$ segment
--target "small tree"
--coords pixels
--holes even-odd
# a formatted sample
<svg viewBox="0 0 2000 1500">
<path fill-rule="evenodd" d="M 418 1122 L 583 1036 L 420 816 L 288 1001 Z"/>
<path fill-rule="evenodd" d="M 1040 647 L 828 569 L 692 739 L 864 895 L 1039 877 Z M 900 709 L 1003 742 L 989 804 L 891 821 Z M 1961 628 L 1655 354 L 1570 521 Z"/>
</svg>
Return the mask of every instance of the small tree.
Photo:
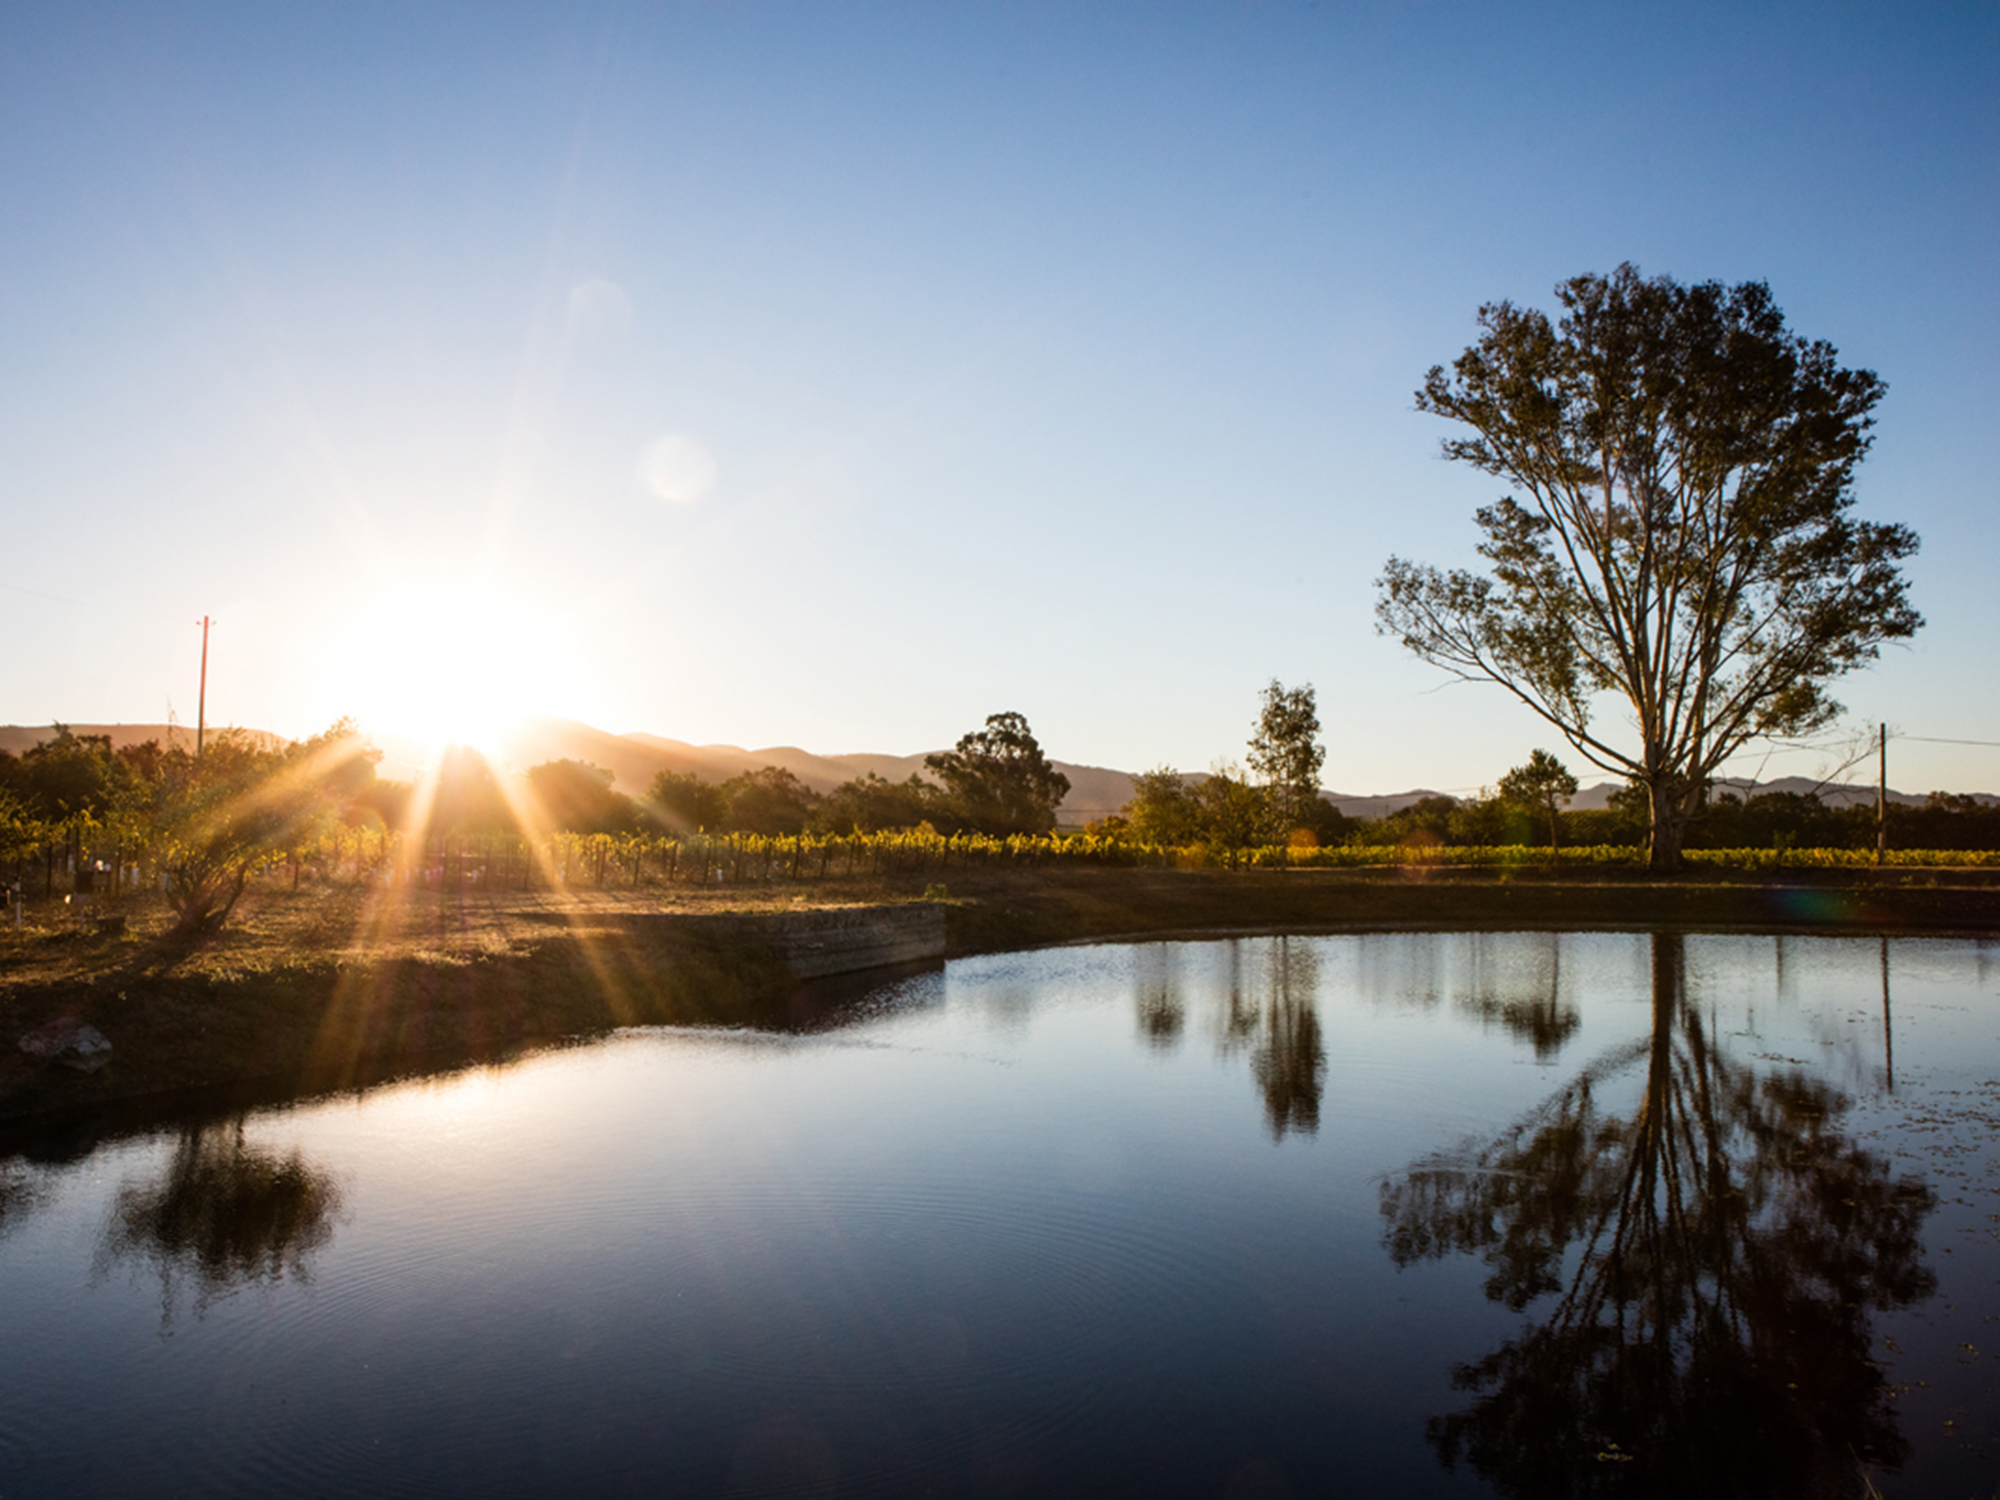
<svg viewBox="0 0 2000 1500">
<path fill-rule="evenodd" d="M 1561 808 L 1578 790 L 1578 781 L 1561 761 L 1547 751 L 1537 748 L 1527 762 L 1508 771 L 1500 780 L 1499 788 L 1502 798 L 1546 820 L 1552 860 L 1558 855 Z"/>
<path fill-rule="evenodd" d="M 1134 776 L 1133 796 L 1123 810 L 1131 835 L 1139 841 L 1177 849 L 1199 841 L 1201 835 L 1199 802 L 1179 771 L 1162 766 Z"/>
<path fill-rule="evenodd" d="M 53 737 L 34 746 L 20 758 L 18 780 L 44 834 L 45 894 L 53 894 L 57 850 L 65 847 L 72 862 L 80 869 L 86 857 L 85 837 L 103 826 L 123 786 L 131 780 L 124 766 L 114 757 L 108 735 L 75 735 L 66 725 L 56 723 Z"/>
<path fill-rule="evenodd" d="M 1023 716 L 1013 711 L 989 716 L 983 729 L 963 735 L 954 750 L 926 756 L 926 767 L 944 783 L 957 821 L 968 827 L 993 835 L 1044 834 L 1054 828 L 1057 808 L 1070 789 L 1069 779 L 1050 765 Z"/>
<path fill-rule="evenodd" d="M 240 732 L 224 730 L 211 737 L 199 760 L 176 748 L 164 757 L 152 833 L 177 917 L 173 935 L 184 940 L 211 935 L 225 923 L 257 867 L 299 845 L 319 822 L 348 801 L 362 780 L 356 768 L 364 765 L 371 779 L 374 753 L 344 720 L 319 737 L 278 750 L 266 748 Z"/>
<path fill-rule="evenodd" d="M 661 771 L 654 778 L 648 791 L 648 801 L 661 817 L 678 833 L 691 833 L 710 828 L 720 828 L 728 812 L 728 798 L 721 788 L 692 773 Z"/>
<path fill-rule="evenodd" d="M 1274 678 L 1263 691 L 1260 715 L 1246 757 L 1265 794 L 1267 834 L 1280 842 L 1300 828 L 1318 829 L 1319 778 L 1325 756 L 1312 684 L 1287 690 Z"/>
<path fill-rule="evenodd" d="M 1207 777 L 1193 789 L 1193 801 L 1203 836 L 1213 848 L 1231 856 L 1239 850 L 1257 845 L 1269 821 L 1268 802 L 1261 789 L 1244 778 L 1237 766 L 1225 762 L 1216 764 Z"/>
</svg>

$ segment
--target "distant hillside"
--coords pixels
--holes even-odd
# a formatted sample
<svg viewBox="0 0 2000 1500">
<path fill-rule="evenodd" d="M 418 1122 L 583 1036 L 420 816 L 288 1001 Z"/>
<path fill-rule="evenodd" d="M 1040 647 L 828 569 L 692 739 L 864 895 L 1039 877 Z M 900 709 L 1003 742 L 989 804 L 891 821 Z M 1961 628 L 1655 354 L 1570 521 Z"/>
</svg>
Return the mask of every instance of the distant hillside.
<svg viewBox="0 0 2000 1500">
<path fill-rule="evenodd" d="M 1831 807 L 1862 805 L 1872 807 L 1876 801 L 1877 789 L 1873 784 L 1822 783 L 1810 778 L 1792 776 L 1764 782 L 1743 778 L 1718 778 L 1714 785 L 1717 792 L 1726 791 L 1745 799 L 1755 795 L 1774 794 L 1817 795 L 1822 803 Z M 1601 783 L 1582 790 L 1570 805 L 1579 810 L 1608 808 L 1611 797 L 1621 788 L 1615 783 Z M 1898 805 L 1923 806 L 1929 793 L 1910 793 L 1890 788 L 1886 792 L 1887 800 Z M 1984 805 L 2000 804 L 2000 796 L 1978 792 L 1973 799 Z"/>
<path fill-rule="evenodd" d="M 1370 796 L 1345 794 L 1322 791 L 1322 796 L 1344 815 L 1351 818 L 1374 819 L 1388 816 L 1426 798 L 1444 796 L 1444 794 L 1422 788 L 1402 793 Z"/>
<path fill-rule="evenodd" d="M 610 757 L 593 762 L 613 771 L 621 790 L 641 792 L 660 768 L 692 773 L 717 781 L 761 765 L 777 765 L 791 772 L 810 788 L 824 793 L 845 782 L 873 774 L 891 781 L 902 781 L 923 772 L 927 752 L 901 756 L 863 752 L 822 756 L 790 745 L 749 750 L 727 745 L 698 746 L 642 732 L 615 737 L 625 744 L 657 758 L 643 775 L 629 778 Z M 1115 812 L 1132 798 L 1132 777 L 1125 772 L 1053 760 L 1051 764 L 1070 779 L 1071 789 L 1058 811 L 1064 824 L 1080 824 Z"/>
<path fill-rule="evenodd" d="M 192 726 L 161 724 L 74 724 L 64 725 L 72 734 L 79 736 L 108 735 L 114 750 L 154 740 L 165 746 L 176 742 L 192 750 L 195 743 L 195 730 Z M 55 737 L 54 726 L 11 726 L 0 726 L 0 750 L 18 755 Z M 255 741 L 266 744 L 282 743 L 282 738 L 263 731 L 238 729 L 233 732 L 249 735 Z M 222 732 L 226 726 L 210 725 L 205 732 L 211 737 Z"/>
<path fill-rule="evenodd" d="M 615 734 L 569 719 L 541 718 L 526 722 L 508 737 L 499 753 L 503 768 L 518 771 L 550 760 L 574 759 L 610 770 L 620 791 L 641 795 L 661 770 L 694 774 L 715 783 L 767 764 L 784 767 L 815 791 L 824 793 L 844 782 L 872 773 L 895 782 L 923 772 L 925 753 L 900 756 L 875 753 L 817 754 L 791 745 L 749 749 L 731 745 L 697 745 L 646 733 Z M 1071 791 L 1059 808 L 1060 822 L 1074 827 L 1116 812 L 1132 799 L 1134 776 L 1119 770 L 1052 761 L 1071 781 Z M 1806 778 L 1789 777 L 1765 783 L 1729 778 L 1716 784 L 1741 796 L 1764 792 L 1817 793 L 1827 805 L 1873 805 L 1875 788 L 1856 784 L 1820 784 Z M 1323 791 L 1325 798 L 1349 818 L 1381 818 L 1439 792 L 1417 789 L 1395 794 L 1366 795 Z M 115 749 L 151 739 L 193 746 L 192 728 L 160 724 L 68 725 L 74 734 L 107 734 Z M 418 749 L 386 737 L 376 742 L 384 752 L 383 775 L 407 780 L 420 769 Z M 50 726 L 0 726 L 0 750 L 18 754 L 54 736 Z M 1602 783 L 1583 789 L 1570 805 L 1579 810 L 1607 807 L 1617 785 Z M 1903 805 L 1923 805 L 1926 795 L 1890 790 L 1889 799 Z M 1982 804 L 2000 803 L 2000 796 L 1975 794 Z M 262 731 L 243 731 L 267 742 L 279 739 Z M 1205 779 L 1205 773 L 1187 773 L 1190 784 Z"/>
</svg>

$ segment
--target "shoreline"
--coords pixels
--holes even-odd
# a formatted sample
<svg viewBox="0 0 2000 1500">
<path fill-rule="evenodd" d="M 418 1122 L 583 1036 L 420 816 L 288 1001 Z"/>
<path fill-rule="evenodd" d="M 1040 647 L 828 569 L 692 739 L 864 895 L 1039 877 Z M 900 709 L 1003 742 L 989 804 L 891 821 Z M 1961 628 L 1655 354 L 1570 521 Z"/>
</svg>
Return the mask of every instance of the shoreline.
<svg viewBox="0 0 2000 1500">
<path fill-rule="evenodd" d="M 897 971 L 877 968 L 807 981 L 740 919 L 910 904 L 939 893 L 921 874 L 817 885 L 617 892 L 370 892 L 343 886 L 260 892 L 238 925 L 204 948 L 175 958 L 159 947 L 165 911 L 130 902 L 126 931 L 8 933 L 0 952 L 0 1153 L 44 1144 L 64 1156 L 108 1135 L 504 1061 L 536 1049 L 591 1039 L 627 1025 L 727 1025 L 806 1032 L 839 1020 L 849 1003 Z M 950 870 L 942 956 L 915 971 L 958 957 L 1065 945 L 1257 935 L 1419 931 L 1648 931 L 1979 939 L 2000 936 L 2000 870 L 1811 871 L 1779 882 L 1701 873 L 1673 878 L 1430 869 L 1396 871 L 1170 871 L 1109 868 Z M 24 1058 L 13 1039 L 62 1015 L 94 1024 L 114 1043 L 110 1063 L 90 1075 Z"/>
</svg>

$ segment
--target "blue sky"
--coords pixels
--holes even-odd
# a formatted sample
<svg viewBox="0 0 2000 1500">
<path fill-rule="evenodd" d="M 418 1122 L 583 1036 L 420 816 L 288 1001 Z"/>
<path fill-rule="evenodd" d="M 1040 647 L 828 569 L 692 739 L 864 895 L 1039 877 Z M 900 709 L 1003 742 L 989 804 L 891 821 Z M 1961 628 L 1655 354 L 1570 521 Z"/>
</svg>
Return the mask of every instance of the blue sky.
<svg viewBox="0 0 2000 1500">
<path fill-rule="evenodd" d="M 1266 680 L 1317 685 L 1335 789 L 1477 788 L 1554 738 L 1496 689 L 1452 685 L 1372 632 L 1372 582 L 1390 553 L 1457 563 L 1497 485 L 1436 457 L 1445 425 L 1412 410 L 1415 385 L 1469 342 L 1480 302 L 1550 303 L 1556 281 L 1627 261 L 1684 279 L 1767 280 L 1793 325 L 1890 382 L 1857 509 L 1922 534 L 1911 574 L 1928 629 L 1838 690 L 1858 725 L 1885 719 L 1908 736 L 2000 741 L 1990 655 L 2000 624 L 1990 468 L 2000 173 L 2000 6 L 1027 5 L 9 6 L 0 22 L 0 514 L 0 720 L 193 720 L 200 614 L 215 616 L 210 718 L 309 734 L 342 712 L 450 720 L 502 702 L 698 741 L 908 752 L 944 745 L 997 710 L 1023 711 L 1057 757 L 1130 769 L 1239 757 Z M 1896 785 L 2000 790 L 2000 748 L 1897 743 Z M 1766 774 L 1820 768 L 1793 752 Z"/>
</svg>

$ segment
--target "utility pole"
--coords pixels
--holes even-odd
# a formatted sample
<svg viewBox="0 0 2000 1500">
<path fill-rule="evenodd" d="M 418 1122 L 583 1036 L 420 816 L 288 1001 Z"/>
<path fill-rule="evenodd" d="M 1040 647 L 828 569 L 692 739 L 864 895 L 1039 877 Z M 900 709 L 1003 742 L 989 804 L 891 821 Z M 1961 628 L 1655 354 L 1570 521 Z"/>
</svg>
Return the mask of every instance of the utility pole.
<svg viewBox="0 0 2000 1500">
<path fill-rule="evenodd" d="M 213 621 L 206 615 L 198 622 L 202 629 L 202 646 L 200 684 L 198 700 L 198 712 L 196 757 L 199 762 L 202 755 L 205 732 L 205 696 L 209 633 Z"/>
<path fill-rule="evenodd" d="M 1886 722 L 1878 725 L 1878 831 L 1875 863 L 1879 867 L 1885 863 L 1886 841 Z"/>
</svg>

